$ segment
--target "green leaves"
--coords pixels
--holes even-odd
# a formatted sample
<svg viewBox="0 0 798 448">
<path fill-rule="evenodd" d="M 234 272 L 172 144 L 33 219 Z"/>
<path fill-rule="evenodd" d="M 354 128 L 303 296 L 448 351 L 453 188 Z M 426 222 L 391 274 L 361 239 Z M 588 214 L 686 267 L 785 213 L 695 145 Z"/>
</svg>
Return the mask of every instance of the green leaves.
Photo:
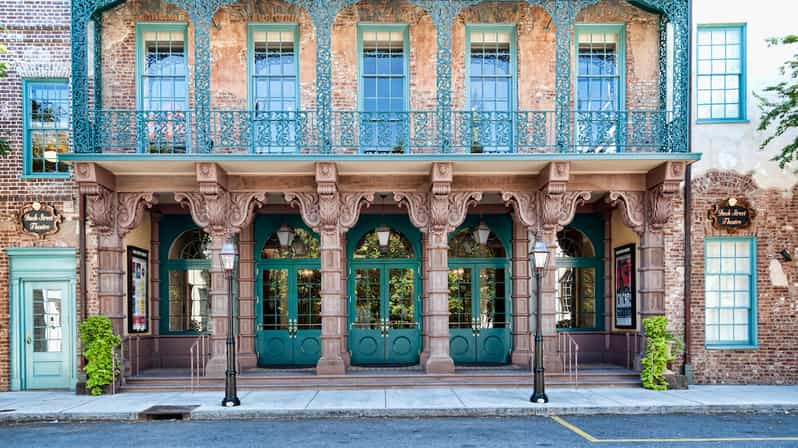
<svg viewBox="0 0 798 448">
<path fill-rule="evenodd" d="M 766 131 L 775 125 L 771 134 L 760 144 L 760 149 L 765 149 L 777 138 L 782 136 L 791 129 L 798 128 L 798 52 L 780 68 L 779 72 L 788 79 L 767 87 L 763 90 L 764 94 L 753 93 L 758 100 L 762 115 L 758 131 Z M 796 137 L 782 147 L 780 153 L 771 159 L 779 164 L 782 169 L 794 161 L 798 155 L 798 137 Z M 767 40 L 769 46 L 798 44 L 798 35 L 790 35 L 778 38 L 772 38 Z"/>
<path fill-rule="evenodd" d="M 667 319 L 664 317 L 651 317 L 643 320 L 643 326 L 647 340 L 646 351 L 645 355 L 641 361 L 642 365 L 641 374 L 641 382 L 644 388 L 655 390 L 667 390 L 667 384 L 664 375 L 667 366 L 667 362 L 675 358 L 669 356 L 668 349 L 669 342 L 673 341 L 673 337 L 667 332 Z"/>
<path fill-rule="evenodd" d="M 104 387 L 114 381 L 117 373 L 114 368 L 113 356 L 113 349 L 120 344 L 121 338 L 113 334 L 113 327 L 110 319 L 104 316 L 92 316 L 81 323 L 79 331 L 84 350 L 83 354 L 87 361 L 84 370 L 88 376 L 87 387 L 92 395 L 101 395 Z"/>
</svg>

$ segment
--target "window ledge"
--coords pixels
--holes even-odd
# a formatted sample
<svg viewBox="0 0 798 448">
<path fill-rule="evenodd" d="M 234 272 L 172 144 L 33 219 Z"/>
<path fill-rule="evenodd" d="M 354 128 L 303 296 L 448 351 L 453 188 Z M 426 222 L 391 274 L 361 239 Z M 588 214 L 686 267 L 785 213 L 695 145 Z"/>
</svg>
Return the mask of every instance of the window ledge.
<svg viewBox="0 0 798 448">
<path fill-rule="evenodd" d="M 758 344 L 705 344 L 705 349 L 710 350 L 758 350 Z"/>
<path fill-rule="evenodd" d="M 750 119 L 701 119 L 703 120 L 696 119 L 696 125 L 709 124 L 745 124 L 750 123 Z"/>
<path fill-rule="evenodd" d="M 46 180 L 50 179 L 55 180 L 61 180 L 68 179 L 72 177 L 72 173 L 62 173 L 60 174 L 25 174 L 19 176 L 19 180 Z"/>
</svg>

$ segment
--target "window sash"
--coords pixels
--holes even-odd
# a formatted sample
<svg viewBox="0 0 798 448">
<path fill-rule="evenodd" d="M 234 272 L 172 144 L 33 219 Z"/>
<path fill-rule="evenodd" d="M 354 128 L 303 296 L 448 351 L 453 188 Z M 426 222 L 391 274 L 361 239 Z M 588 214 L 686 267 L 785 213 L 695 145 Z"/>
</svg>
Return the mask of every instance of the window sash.
<svg viewBox="0 0 798 448">
<path fill-rule="evenodd" d="M 140 92 L 142 109 L 149 111 L 185 111 L 188 107 L 188 75 L 187 52 L 185 29 L 177 30 L 170 26 L 146 26 L 140 33 L 139 47 L 141 56 L 140 65 L 140 79 L 141 85 Z"/>
<path fill-rule="evenodd" d="M 699 26 L 696 49 L 697 56 L 696 77 L 697 81 L 696 92 L 696 104 L 697 120 L 731 120 L 743 118 L 745 99 L 743 94 L 744 78 L 744 26 L 729 26 L 725 27 L 709 26 Z"/>
<path fill-rule="evenodd" d="M 754 328 L 756 307 L 755 298 L 755 244 L 752 238 L 714 238 L 705 240 L 705 341 L 707 345 L 753 345 L 755 332 Z"/>
<path fill-rule="evenodd" d="M 66 175 L 69 171 L 69 165 L 56 159 L 57 154 L 69 152 L 70 114 L 71 107 L 68 82 L 64 80 L 49 80 L 47 81 L 25 81 L 25 112 L 24 127 L 26 168 L 25 173 L 31 175 Z"/>
</svg>

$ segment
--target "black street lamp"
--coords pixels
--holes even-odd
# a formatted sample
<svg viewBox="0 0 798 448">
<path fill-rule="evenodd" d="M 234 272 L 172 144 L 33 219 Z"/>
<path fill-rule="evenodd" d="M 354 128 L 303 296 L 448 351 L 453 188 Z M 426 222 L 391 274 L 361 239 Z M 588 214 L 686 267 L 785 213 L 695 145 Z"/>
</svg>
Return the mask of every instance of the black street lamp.
<svg viewBox="0 0 798 448">
<path fill-rule="evenodd" d="M 226 355 L 227 367 L 225 373 L 225 396 L 222 402 L 222 406 L 227 407 L 240 406 L 240 401 L 237 395 L 235 360 L 236 355 L 235 351 L 234 322 L 233 280 L 233 276 L 237 260 L 237 252 L 235 244 L 231 241 L 226 241 L 223 246 L 220 252 L 220 258 L 225 272 L 228 290 L 228 322 L 226 346 Z"/>
<path fill-rule="evenodd" d="M 545 393 L 545 386 L 543 360 L 543 337 L 541 327 L 541 274 L 547 263 L 549 255 L 549 250 L 539 234 L 537 237 L 533 248 L 529 255 L 534 264 L 534 268 L 536 281 L 536 319 L 534 345 L 534 365 L 533 369 L 534 377 L 534 392 L 529 401 L 536 403 L 548 403 L 548 398 Z"/>
</svg>

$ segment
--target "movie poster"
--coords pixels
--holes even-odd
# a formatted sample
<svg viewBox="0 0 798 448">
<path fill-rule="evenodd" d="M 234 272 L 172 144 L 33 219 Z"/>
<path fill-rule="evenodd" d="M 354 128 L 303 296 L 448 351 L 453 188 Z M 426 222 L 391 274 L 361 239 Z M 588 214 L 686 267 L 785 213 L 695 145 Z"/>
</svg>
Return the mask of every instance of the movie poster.
<svg viewBox="0 0 798 448">
<path fill-rule="evenodd" d="M 130 246 L 128 248 L 128 333 L 145 333 L 149 331 L 148 324 L 148 276 L 149 272 L 148 257 L 148 251 Z"/>
<path fill-rule="evenodd" d="M 614 283 L 615 289 L 615 327 L 623 329 L 636 329 L 636 294 L 635 275 L 636 271 L 635 266 L 635 244 L 629 244 L 615 249 L 615 279 Z"/>
</svg>

